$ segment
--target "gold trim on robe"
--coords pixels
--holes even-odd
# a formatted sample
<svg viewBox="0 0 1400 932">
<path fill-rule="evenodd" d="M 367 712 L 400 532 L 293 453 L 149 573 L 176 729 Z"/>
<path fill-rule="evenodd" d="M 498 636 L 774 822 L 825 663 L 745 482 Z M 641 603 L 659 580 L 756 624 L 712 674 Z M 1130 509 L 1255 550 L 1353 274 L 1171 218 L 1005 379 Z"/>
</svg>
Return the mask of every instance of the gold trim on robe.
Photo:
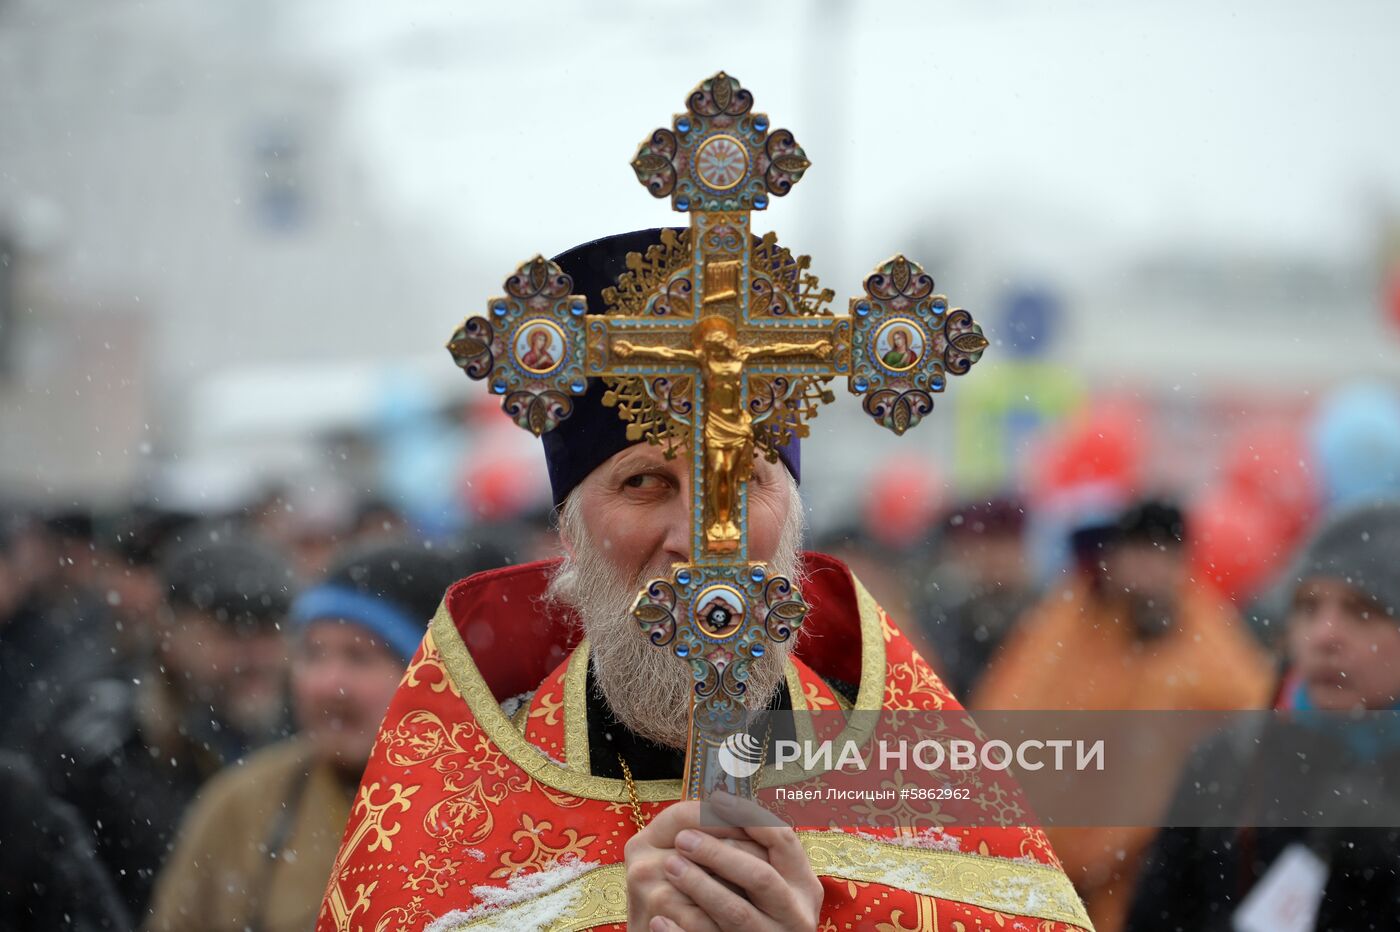
<svg viewBox="0 0 1400 932">
<path fill-rule="evenodd" d="M 430 634 L 453 683 L 490 739 L 517 765 L 545 786 L 584 798 L 608 801 L 625 801 L 629 798 L 624 780 L 593 776 L 588 767 L 585 696 L 579 683 L 586 683 L 587 652 L 576 648 L 566 675 L 564 719 L 566 731 L 565 761 L 562 765 L 538 749 L 507 719 L 472 658 L 444 601 L 430 623 Z M 859 608 L 862 653 L 861 678 L 854 710 L 881 710 L 884 696 L 885 643 L 878 605 L 857 579 L 852 578 Z M 643 802 L 675 801 L 680 798 L 681 786 L 679 779 L 635 781 L 638 799 Z M 575 765 L 571 747 L 579 752 L 580 765 Z"/>
<path fill-rule="evenodd" d="M 576 773 L 591 774 L 591 765 L 587 718 L 587 677 L 589 661 L 589 644 L 584 638 L 570 656 L 564 682 L 565 761 L 569 770 Z"/>
<path fill-rule="evenodd" d="M 430 624 L 430 632 L 449 676 L 488 738 L 514 763 L 531 777 L 549 788 L 583 798 L 613 802 L 625 802 L 629 799 L 625 782 L 621 779 L 598 777 L 586 772 L 577 772 L 544 754 L 514 728 L 504 714 L 472 658 L 444 601 Z M 678 779 L 635 781 L 638 799 L 644 803 L 679 800 L 682 785 Z M 586 722 L 586 710 L 571 709 L 566 706 L 564 713 L 566 728 L 571 717 Z M 577 700 L 573 697 L 567 697 L 569 703 Z"/>
<path fill-rule="evenodd" d="M 889 885 L 934 899 L 962 902 L 1000 913 L 1037 918 L 1092 928 L 1080 899 L 1066 875 L 1053 867 L 978 855 L 935 850 L 864 838 L 842 832 L 797 832 L 816 875 L 864 883 Z M 552 922 L 540 928 L 549 932 L 575 932 L 608 923 L 626 923 L 626 866 L 615 864 L 594 869 L 541 895 L 559 909 Z M 443 932 L 518 928 L 524 913 L 538 907 L 538 897 L 454 924 L 444 924 Z"/>
</svg>

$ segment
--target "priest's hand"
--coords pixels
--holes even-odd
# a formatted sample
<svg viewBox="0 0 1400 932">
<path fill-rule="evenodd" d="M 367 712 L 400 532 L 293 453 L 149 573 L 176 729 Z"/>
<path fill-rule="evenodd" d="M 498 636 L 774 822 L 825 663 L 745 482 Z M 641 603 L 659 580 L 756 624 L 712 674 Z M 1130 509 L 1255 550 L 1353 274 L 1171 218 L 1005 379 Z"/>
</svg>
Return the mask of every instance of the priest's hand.
<svg viewBox="0 0 1400 932">
<path fill-rule="evenodd" d="M 713 798 L 711 812 L 729 820 L 733 825 L 701 825 L 699 802 L 679 802 L 663 812 L 625 845 L 630 932 L 718 932 L 730 930 L 815 930 L 824 893 L 793 830 L 755 804 L 722 795 Z"/>
</svg>

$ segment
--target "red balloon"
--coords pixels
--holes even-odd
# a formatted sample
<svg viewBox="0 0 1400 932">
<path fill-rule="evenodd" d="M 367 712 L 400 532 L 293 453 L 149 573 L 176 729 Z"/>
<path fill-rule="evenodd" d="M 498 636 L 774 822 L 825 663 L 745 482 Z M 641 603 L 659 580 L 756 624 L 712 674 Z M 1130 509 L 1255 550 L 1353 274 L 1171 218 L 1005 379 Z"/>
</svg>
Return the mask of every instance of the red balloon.
<svg viewBox="0 0 1400 932">
<path fill-rule="evenodd" d="M 1300 432 L 1288 426 L 1250 428 L 1236 437 L 1225 454 L 1222 470 L 1225 486 L 1237 496 L 1253 500 L 1281 524 L 1287 545 L 1296 542 L 1307 529 L 1318 509 L 1319 490 L 1308 461 L 1310 457 L 1307 445 Z"/>
<path fill-rule="evenodd" d="M 462 485 L 463 496 L 476 519 L 488 522 L 506 521 L 518 517 L 527 509 L 541 500 L 536 474 L 530 463 L 514 457 L 503 456 L 490 458 L 472 465 L 470 473 L 463 476 Z"/>
<path fill-rule="evenodd" d="M 1251 599 L 1283 564 L 1291 551 L 1286 524 L 1277 517 L 1275 512 L 1257 498 L 1226 486 L 1208 492 L 1191 507 L 1188 529 L 1193 573 L 1196 579 L 1214 587 L 1224 596 L 1242 606 Z"/>
<path fill-rule="evenodd" d="M 1030 460 L 1029 490 L 1033 499 L 1040 501 L 1056 497 L 1067 490 L 1086 485 L 1117 488 L 1126 494 L 1139 487 L 1146 457 L 1142 414 L 1136 405 L 1123 402 L 1103 403 L 1076 417 L 1046 438 L 1037 452 Z"/>
<path fill-rule="evenodd" d="M 863 510 L 864 523 L 871 536 L 885 546 L 896 550 L 917 545 L 940 514 L 943 503 L 943 486 L 938 469 L 928 459 L 906 454 L 892 458 L 879 466 L 868 485 Z"/>
<path fill-rule="evenodd" d="M 538 454 L 538 441 L 517 427 L 496 405 L 493 409 L 482 411 L 482 422 L 477 426 L 471 452 L 459 466 L 458 486 L 460 499 L 476 520 L 490 522 L 509 521 L 520 517 L 532 509 L 547 506 L 549 502 L 549 486 L 543 460 Z"/>
</svg>

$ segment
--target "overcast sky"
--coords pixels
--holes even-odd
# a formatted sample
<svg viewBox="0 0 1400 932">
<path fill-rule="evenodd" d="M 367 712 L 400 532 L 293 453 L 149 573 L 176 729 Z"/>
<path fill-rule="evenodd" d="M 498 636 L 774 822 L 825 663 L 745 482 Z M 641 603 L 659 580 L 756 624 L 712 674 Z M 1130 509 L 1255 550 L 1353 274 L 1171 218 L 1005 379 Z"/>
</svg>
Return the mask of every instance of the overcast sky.
<svg viewBox="0 0 1400 932">
<path fill-rule="evenodd" d="M 457 246 L 505 265 L 607 232 L 669 222 L 672 215 L 638 186 L 627 163 L 644 134 L 669 120 L 695 82 L 723 67 L 741 79 L 777 126 L 791 127 L 815 164 L 807 178 L 763 219 L 804 251 L 827 252 L 826 271 L 848 283 L 924 226 L 969 221 L 1026 233 L 1026 252 L 1061 228 L 1129 248 L 1186 243 L 1241 251 L 1303 251 L 1344 257 L 1370 252 L 1381 206 L 1400 203 L 1400 4 L 1385 2 L 1122 3 L 896 2 L 837 3 L 657 2 L 470 4 L 441 0 L 386 4 L 307 0 L 283 32 L 288 52 L 336 70 L 352 82 L 345 132 L 364 147 L 386 204 L 439 231 Z"/>
</svg>

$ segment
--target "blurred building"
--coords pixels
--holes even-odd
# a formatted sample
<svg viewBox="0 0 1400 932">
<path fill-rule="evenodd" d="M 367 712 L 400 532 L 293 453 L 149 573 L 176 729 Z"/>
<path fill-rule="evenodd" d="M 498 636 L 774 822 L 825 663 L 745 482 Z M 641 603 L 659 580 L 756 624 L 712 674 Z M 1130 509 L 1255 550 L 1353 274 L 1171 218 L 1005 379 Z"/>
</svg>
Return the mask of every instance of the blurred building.
<svg viewBox="0 0 1400 932">
<path fill-rule="evenodd" d="M 13 242 L 7 315 L 0 320 L 7 362 L 0 373 L 0 434 L 24 440 L 0 444 L 0 484 L 24 496 L 113 495 L 152 481 L 154 465 L 221 454 L 226 466 L 249 467 L 216 447 L 224 419 L 237 421 L 236 443 L 258 447 L 264 418 L 278 429 L 292 420 L 302 443 L 320 428 L 295 412 L 322 404 L 276 373 L 314 361 L 331 386 L 344 387 L 343 366 L 362 372 L 377 360 L 421 357 L 441 342 L 441 331 L 458 311 L 443 300 L 442 280 L 455 270 L 446 257 L 434 257 L 431 238 L 397 226 L 376 201 L 360 153 L 345 141 L 341 88 L 285 50 L 278 3 L 74 2 L 11 2 L 0 6 L 0 232 Z M 241 399 L 202 386 L 246 382 L 248 371 L 274 373 Z M 283 449 L 272 462 L 298 458 Z"/>
<path fill-rule="evenodd" d="M 1163 481 L 1192 481 L 1210 447 L 1242 420 L 1297 417 L 1325 387 L 1354 376 L 1400 379 L 1400 329 L 1386 324 L 1379 292 L 1390 254 L 1383 205 L 1400 199 L 1391 126 L 1372 117 L 1390 52 L 1364 18 L 1160 5 L 1126 24 L 1104 10 L 1073 17 L 1027 8 L 952 12 L 919 4 L 823 3 L 757 10 L 731 0 L 753 28 L 736 37 L 723 18 L 627 1 L 596 12 L 555 0 L 526 11 L 420 0 L 404 8 L 304 0 L 189 5 L 171 0 L 3 0 L 0 4 L 0 243 L 0 423 L 0 485 L 11 498 L 119 497 L 135 486 L 193 499 L 234 499 L 268 477 L 335 472 L 354 487 L 373 482 L 384 423 L 418 411 L 414 437 L 445 436 L 440 448 L 414 447 L 413 484 L 451 481 L 452 469 L 421 468 L 429 457 L 473 455 L 452 408 L 484 394 L 451 366 L 440 345 L 460 318 L 479 309 L 518 261 L 605 233 L 680 220 L 638 188 L 627 164 L 635 138 L 668 118 L 695 80 L 725 66 L 757 91 L 760 106 L 807 144 L 814 166 L 795 193 L 755 220 L 813 259 L 840 312 L 870 267 L 897 248 L 922 261 L 942 291 L 981 320 L 994 344 L 966 384 L 956 378 L 928 421 L 903 439 L 880 430 L 846 397 L 814 421 L 804 488 L 821 522 L 838 522 L 874 457 L 922 454 L 954 492 L 996 488 L 1014 479 L 1036 432 L 1091 396 L 1130 395 L 1154 413 Z M 1051 296 L 1059 313 L 1034 345 L 1017 349 L 1011 297 L 1029 288 Z M 1234 39 L 1261 16 L 1270 22 L 1262 50 Z M 1293 48 L 1346 67 L 1299 73 Z M 1196 58 L 1164 85 L 1160 72 L 1187 50 Z M 1278 207 L 1289 201 L 1336 206 L 1329 215 Z M 1204 40 L 1224 43 L 1231 55 L 1209 55 Z M 1051 71 L 1038 50 L 1061 48 Z M 672 42 L 682 18 L 692 42 Z M 1221 210 L 1222 191 L 1246 206 Z M 1273 217 L 1293 224 L 1270 236 Z"/>
</svg>

